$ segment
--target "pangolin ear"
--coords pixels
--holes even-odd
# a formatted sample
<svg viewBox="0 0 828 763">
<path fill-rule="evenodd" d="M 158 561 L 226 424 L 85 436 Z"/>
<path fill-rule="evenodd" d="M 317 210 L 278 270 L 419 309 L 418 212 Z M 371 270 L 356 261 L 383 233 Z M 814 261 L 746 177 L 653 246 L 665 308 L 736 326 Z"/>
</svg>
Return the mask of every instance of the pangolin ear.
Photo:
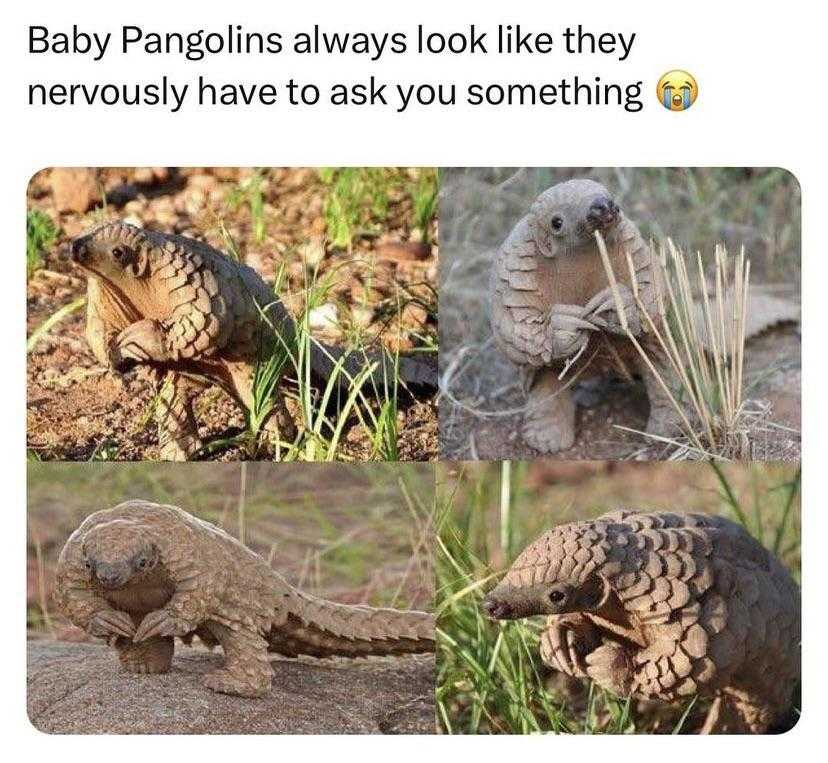
<svg viewBox="0 0 828 763">
<path fill-rule="evenodd" d="M 600 608 L 605 605 L 607 601 L 613 592 L 613 590 L 608 579 L 602 574 L 598 573 L 595 577 L 600 581 L 601 589 L 601 596 L 596 608 Z"/>
<path fill-rule="evenodd" d="M 595 610 L 600 608 L 607 600 L 611 592 L 610 586 L 607 580 L 599 573 L 592 573 L 578 589 L 578 605 L 582 607 L 586 610 Z"/>
<path fill-rule="evenodd" d="M 135 250 L 135 254 L 133 260 L 130 264 L 130 272 L 137 278 L 141 278 L 148 272 L 149 264 L 149 253 L 146 247 L 139 246 Z"/>
</svg>

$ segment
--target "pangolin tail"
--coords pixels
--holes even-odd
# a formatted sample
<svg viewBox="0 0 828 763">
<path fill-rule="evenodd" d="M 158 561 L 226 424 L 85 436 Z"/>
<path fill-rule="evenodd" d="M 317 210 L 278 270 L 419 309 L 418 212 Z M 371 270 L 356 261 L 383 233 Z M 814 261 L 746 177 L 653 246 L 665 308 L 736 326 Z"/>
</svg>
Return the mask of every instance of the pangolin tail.
<svg viewBox="0 0 828 763">
<path fill-rule="evenodd" d="M 424 612 L 377 608 L 340 604 L 298 593 L 286 622 L 272 627 L 268 636 L 270 650 L 291 657 L 302 655 L 321 657 L 339 656 L 350 657 L 428 653 L 435 651 L 435 629 L 433 616 Z"/>
<path fill-rule="evenodd" d="M 799 323 L 801 308 L 796 302 L 776 296 L 760 286 L 750 286 L 748 292 L 748 300 L 744 330 L 745 338 L 749 340 L 778 325 Z M 709 337 L 705 310 L 701 299 L 694 302 L 695 319 L 693 324 L 698 327 L 699 338 L 708 351 L 712 351 L 713 345 Z M 727 291 L 724 296 L 723 305 L 723 315 L 728 316 L 733 315 L 733 291 Z M 716 310 L 715 300 L 711 296 L 711 310 Z"/>
<path fill-rule="evenodd" d="M 367 392 L 376 389 L 381 395 L 386 388 L 391 388 L 396 374 L 399 380 L 410 386 L 437 389 L 437 369 L 436 358 L 429 354 L 393 357 L 387 350 L 360 350 L 348 351 L 340 347 L 312 343 L 311 356 L 311 365 L 313 372 L 327 380 L 331 377 L 338 362 L 342 359 L 342 368 L 349 377 L 356 378 L 368 365 L 377 364 L 363 388 Z"/>
</svg>

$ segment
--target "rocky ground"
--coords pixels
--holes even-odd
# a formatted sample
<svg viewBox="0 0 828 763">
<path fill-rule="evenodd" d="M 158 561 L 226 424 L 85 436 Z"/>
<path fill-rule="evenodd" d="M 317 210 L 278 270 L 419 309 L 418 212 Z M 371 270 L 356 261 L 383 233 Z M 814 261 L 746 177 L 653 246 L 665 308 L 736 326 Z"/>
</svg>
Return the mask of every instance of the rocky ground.
<svg viewBox="0 0 828 763">
<path fill-rule="evenodd" d="M 179 648 L 171 672 L 162 675 L 140 676 L 121 671 L 111 649 L 97 644 L 75 644 L 34 640 L 28 644 L 27 702 L 29 719 L 38 730 L 49 733 L 72 734 L 347 734 L 429 734 L 435 732 L 434 685 L 434 659 L 429 656 L 351 660 L 276 659 L 273 663 L 275 674 L 271 693 L 265 698 L 252 700 L 213 693 L 202 685 L 203 675 L 220 664 L 220 656 L 195 649 Z"/>
<path fill-rule="evenodd" d="M 331 243 L 331 187 L 315 169 L 229 169 L 111 168 L 103 170 L 69 169 L 45 170 L 33 177 L 28 190 L 28 210 L 43 212 L 58 228 L 57 238 L 37 254 L 27 285 L 27 332 L 30 336 L 50 319 L 61 318 L 31 347 L 28 358 L 28 448 L 40 459 L 84 460 L 93 459 L 142 460 L 157 456 L 157 437 L 149 415 L 156 390 L 140 373 L 118 376 L 98 366 L 83 338 L 85 278 L 67 259 L 69 240 L 102 219 L 119 218 L 139 225 L 199 238 L 225 251 L 232 249 L 270 282 L 284 266 L 283 300 L 295 315 L 302 307 L 308 280 L 330 284 L 326 301 L 312 318 L 314 338 L 351 349 L 381 344 L 392 351 L 417 352 L 434 361 L 436 349 L 436 282 L 437 246 L 426 242 L 436 240 L 436 221 L 432 219 L 424 229 L 416 225 L 412 191 L 419 179 L 416 170 L 390 170 L 383 180 L 384 207 L 369 212 L 347 245 Z M 433 399 L 423 393 L 400 390 L 398 456 L 404 460 L 428 460 L 437 457 L 437 415 Z M 201 436 L 207 439 L 231 438 L 244 428 L 243 416 L 232 401 L 217 388 L 209 388 L 196 400 Z M 347 423 L 338 456 L 349 461 L 372 458 L 372 444 L 355 416 Z M 231 460 L 253 457 L 242 448 L 220 448 L 209 458 Z M 283 391 L 289 396 L 296 391 L 288 381 Z"/>
</svg>

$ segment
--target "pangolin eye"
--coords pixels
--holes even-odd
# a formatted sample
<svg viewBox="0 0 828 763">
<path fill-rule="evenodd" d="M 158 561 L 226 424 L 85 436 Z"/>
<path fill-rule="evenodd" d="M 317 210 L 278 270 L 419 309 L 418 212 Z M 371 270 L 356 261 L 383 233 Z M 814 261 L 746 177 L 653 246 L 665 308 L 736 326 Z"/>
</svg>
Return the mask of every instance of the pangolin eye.
<svg viewBox="0 0 828 763">
<path fill-rule="evenodd" d="M 148 564 L 148 560 L 147 559 L 142 557 L 138 562 L 138 566 L 141 570 L 142 569 L 146 568 Z"/>
<path fill-rule="evenodd" d="M 563 220 L 561 216 L 555 216 L 551 219 L 550 223 L 552 230 L 556 231 L 560 231 L 563 227 Z"/>
<path fill-rule="evenodd" d="M 562 602 L 565 598 L 564 592 L 558 590 L 554 590 L 549 593 L 548 598 L 552 604 L 558 604 Z"/>
<path fill-rule="evenodd" d="M 117 246 L 112 249 L 112 255 L 115 259 L 120 261 L 125 257 L 126 251 L 124 248 Z"/>
</svg>

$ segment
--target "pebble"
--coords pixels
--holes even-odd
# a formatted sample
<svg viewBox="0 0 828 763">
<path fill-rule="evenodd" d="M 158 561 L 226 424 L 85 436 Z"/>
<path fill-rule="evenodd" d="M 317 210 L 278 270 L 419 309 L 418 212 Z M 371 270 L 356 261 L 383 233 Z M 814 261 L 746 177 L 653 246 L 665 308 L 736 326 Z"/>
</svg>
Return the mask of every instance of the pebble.
<svg viewBox="0 0 828 763">
<path fill-rule="evenodd" d="M 324 258 L 325 254 L 324 240 L 321 237 L 315 236 L 305 242 L 300 248 L 300 255 L 308 268 L 314 269 Z"/>
<path fill-rule="evenodd" d="M 354 305 L 350 311 L 353 323 L 358 327 L 362 328 L 366 328 L 372 324 L 374 316 L 374 309 L 368 306 Z"/>
<path fill-rule="evenodd" d="M 54 205 L 58 212 L 69 212 L 84 213 L 100 201 L 100 190 L 95 170 L 88 168 L 56 168 L 51 171 L 50 178 L 50 183 Z"/>
<path fill-rule="evenodd" d="M 326 303 L 315 308 L 309 312 L 308 317 L 309 327 L 313 330 L 328 330 L 333 329 L 338 330 L 338 309 L 336 305 L 332 303 Z"/>
</svg>

